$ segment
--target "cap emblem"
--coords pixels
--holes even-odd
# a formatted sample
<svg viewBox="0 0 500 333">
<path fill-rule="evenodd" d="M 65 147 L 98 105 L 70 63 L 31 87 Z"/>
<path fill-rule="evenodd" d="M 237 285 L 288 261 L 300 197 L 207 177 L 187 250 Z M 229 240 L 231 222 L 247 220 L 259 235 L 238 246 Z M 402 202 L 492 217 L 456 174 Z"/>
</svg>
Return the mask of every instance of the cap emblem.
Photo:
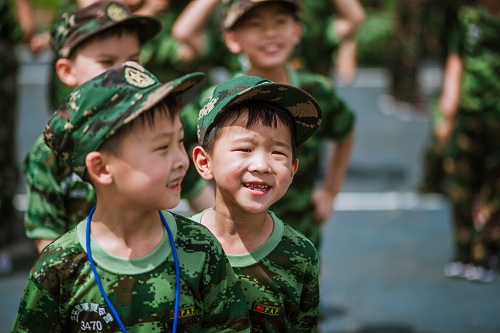
<svg viewBox="0 0 500 333">
<path fill-rule="evenodd" d="M 128 14 L 125 9 L 121 6 L 115 3 L 111 3 L 106 9 L 106 13 L 110 20 L 114 21 L 115 22 L 119 22 L 127 18 Z"/>
<path fill-rule="evenodd" d="M 128 83 L 133 86 L 140 88 L 146 88 L 154 84 L 155 84 L 155 80 L 151 77 L 145 73 L 135 68 L 130 67 L 126 67 L 124 72 L 125 78 L 127 82 Z"/>
</svg>

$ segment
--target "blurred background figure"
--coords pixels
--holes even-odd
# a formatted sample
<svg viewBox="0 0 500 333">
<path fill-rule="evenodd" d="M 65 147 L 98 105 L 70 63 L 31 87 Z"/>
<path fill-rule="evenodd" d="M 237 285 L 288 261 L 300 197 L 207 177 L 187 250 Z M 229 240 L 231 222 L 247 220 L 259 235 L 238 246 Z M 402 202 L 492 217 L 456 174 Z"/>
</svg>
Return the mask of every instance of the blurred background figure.
<svg viewBox="0 0 500 333">
<path fill-rule="evenodd" d="M 11 259 L 8 253 L 1 250 L 16 237 L 21 218 L 14 205 L 14 199 L 17 189 L 19 178 L 19 171 L 17 163 L 17 120 L 18 110 L 17 106 L 18 88 L 17 82 L 18 62 L 16 51 L 16 46 L 22 42 L 29 42 L 34 32 L 34 27 L 31 4 L 28 0 L 17 0 L 14 7 L 10 1 L 0 0 L 0 120 L 0 241 L 0 274 L 9 273 L 13 267 Z"/>
</svg>

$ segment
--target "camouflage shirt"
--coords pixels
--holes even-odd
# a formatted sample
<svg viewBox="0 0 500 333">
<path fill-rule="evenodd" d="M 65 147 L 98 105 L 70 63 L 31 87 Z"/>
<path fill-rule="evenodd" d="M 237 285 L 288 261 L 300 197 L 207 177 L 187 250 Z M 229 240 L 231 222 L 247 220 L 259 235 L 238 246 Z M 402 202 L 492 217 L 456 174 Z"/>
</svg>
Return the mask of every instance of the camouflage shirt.
<svg viewBox="0 0 500 333">
<path fill-rule="evenodd" d="M 452 35 L 450 45 L 450 50 L 458 54 L 462 59 L 464 66 L 460 99 L 460 109 L 469 112 L 473 112 L 484 111 L 489 109 L 500 110 L 500 82 L 499 78 L 500 72 L 500 18 L 492 16 L 480 7 L 462 7 L 459 12 L 458 27 Z"/>
<path fill-rule="evenodd" d="M 251 332 L 272 332 L 276 333 L 289 332 L 317 332 L 319 309 L 319 258 L 316 250 L 309 240 L 276 217 L 274 213 L 270 212 L 274 222 L 274 229 L 268 240 L 262 245 L 250 253 L 242 255 L 227 255 L 230 263 L 239 279 L 248 306 L 251 325 Z M 199 222 L 204 212 L 192 216 L 193 220 Z"/>
<path fill-rule="evenodd" d="M 98 288 L 85 251 L 86 220 L 44 249 L 31 271 L 12 332 L 120 332 L 119 327 Z M 183 217 L 166 212 L 162 212 L 174 236 L 181 272 L 181 298 L 177 330 L 181 332 L 228 332 L 249 331 L 248 313 L 241 293 L 241 289 L 220 245 L 208 229 Z M 157 248 L 145 257 L 134 259 L 119 258 L 106 252 L 92 239 L 93 257 L 104 288 L 109 298 L 129 332 L 170 332 L 172 328 L 175 291 L 175 267 L 167 234 Z"/>
</svg>

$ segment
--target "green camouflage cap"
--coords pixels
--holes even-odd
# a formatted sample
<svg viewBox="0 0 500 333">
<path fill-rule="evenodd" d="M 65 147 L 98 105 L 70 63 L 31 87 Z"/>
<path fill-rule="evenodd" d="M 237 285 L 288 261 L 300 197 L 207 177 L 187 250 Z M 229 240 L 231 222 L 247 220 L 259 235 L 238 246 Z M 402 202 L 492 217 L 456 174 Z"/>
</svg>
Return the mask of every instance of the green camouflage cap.
<svg viewBox="0 0 500 333">
<path fill-rule="evenodd" d="M 151 38 L 161 29 L 161 25 L 160 21 L 153 17 L 132 15 L 126 6 L 118 2 L 112 1 L 98 1 L 88 6 L 64 13 L 54 24 L 51 30 L 51 44 L 57 55 L 63 58 L 67 58 L 78 44 L 103 31 L 119 25 L 128 25 L 136 27 L 141 43 Z"/>
<path fill-rule="evenodd" d="M 228 29 L 232 28 L 237 21 L 246 13 L 251 9 L 258 5 L 262 4 L 266 2 L 283 2 L 288 4 L 292 6 L 295 10 L 299 10 L 300 8 L 299 0 L 222 0 L 223 26 L 224 29 Z"/>
<path fill-rule="evenodd" d="M 85 159 L 87 154 L 98 149 L 109 137 L 126 124 L 132 121 L 145 111 L 150 109 L 170 94 L 179 95 L 198 83 L 206 76 L 202 72 L 191 73 L 164 84 L 160 83 L 154 75 L 135 62 L 128 62 L 111 68 L 100 75 L 88 81 L 77 88 L 68 96 L 60 107 L 56 110 L 46 126 L 43 135 L 44 140 L 48 147 L 58 156 L 65 160 L 72 170 L 81 177 L 85 172 Z"/>
<path fill-rule="evenodd" d="M 207 128 L 217 119 L 217 115 L 232 106 L 245 101 L 267 101 L 275 103 L 287 109 L 291 114 L 295 122 L 297 131 L 296 144 L 298 146 L 304 142 L 314 133 L 321 123 L 321 110 L 315 99 L 310 95 L 297 87 L 285 84 L 277 83 L 254 76 L 237 76 L 217 86 L 212 95 L 203 102 L 199 115 L 197 125 L 198 140 L 202 144 Z"/>
</svg>

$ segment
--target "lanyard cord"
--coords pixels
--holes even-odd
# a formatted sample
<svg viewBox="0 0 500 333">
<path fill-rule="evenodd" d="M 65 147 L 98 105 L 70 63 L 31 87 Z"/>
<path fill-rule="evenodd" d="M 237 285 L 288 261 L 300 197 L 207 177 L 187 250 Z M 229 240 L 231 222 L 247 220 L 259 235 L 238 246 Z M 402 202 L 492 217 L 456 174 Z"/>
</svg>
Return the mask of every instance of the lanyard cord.
<svg viewBox="0 0 500 333">
<path fill-rule="evenodd" d="M 115 308 L 104 290 L 94 263 L 91 251 L 90 240 L 90 225 L 91 219 L 96 209 L 95 205 L 91 210 L 88 216 L 86 228 L 86 240 L 87 256 L 96 281 L 102 296 L 105 300 L 119 326 L 124 333 L 128 333 Z M 169 238 L 172 250 L 174 260 L 176 275 L 176 286 L 173 325 L 172 333 L 175 333 L 177 329 L 177 324 L 180 300 L 180 269 L 173 235 L 169 226 L 162 214 L 158 211 L 161 219 L 167 231 Z"/>
</svg>

